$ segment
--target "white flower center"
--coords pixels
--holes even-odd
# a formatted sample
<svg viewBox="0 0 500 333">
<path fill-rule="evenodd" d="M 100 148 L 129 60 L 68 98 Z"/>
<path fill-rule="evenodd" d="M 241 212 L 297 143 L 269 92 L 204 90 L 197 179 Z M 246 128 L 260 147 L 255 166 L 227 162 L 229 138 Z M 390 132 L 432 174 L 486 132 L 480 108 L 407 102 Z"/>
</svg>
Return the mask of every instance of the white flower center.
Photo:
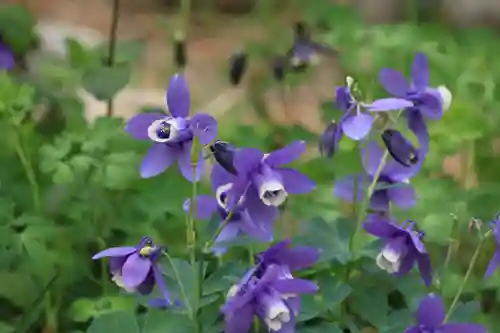
<svg viewBox="0 0 500 333">
<path fill-rule="evenodd" d="M 391 247 L 386 246 L 379 254 L 376 259 L 376 263 L 382 270 L 386 271 L 391 274 L 398 272 L 400 268 L 401 264 L 402 257 L 401 253 L 394 251 Z"/>
<path fill-rule="evenodd" d="M 164 118 L 166 119 L 155 120 L 148 128 L 148 135 L 150 139 L 156 142 L 162 143 L 166 142 L 171 141 L 177 137 L 179 132 L 179 127 L 177 121 L 173 118 Z"/>
<path fill-rule="evenodd" d="M 291 318 L 290 313 L 288 307 L 283 303 L 285 302 L 281 301 L 273 302 L 271 306 L 266 309 L 266 316 L 264 320 L 270 331 L 278 331 L 282 328 L 283 324 L 289 322 Z"/>
<path fill-rule="evenodd" d="M 347 76 L 346 79 L 346 84 L 347 88 L 351 89 L 352 85 L 353 87 L 354 81 L 353 77 L 349 76 Z"/>
<path fill-rule="evenodd" d="M 219 206 L 225 209 L 227 208 L 228 197 L 227 192 L 230 191 L 233 185 L 232 183 L 228 183 L 218 187 L 216 191 L 216 196 L 217 202 Z"/>
<path fill-rule="evenodd" d="M 136 288 L 131 288 L 127 286 L 123 283 L 123 279 L 121 273 L 118 271 L 112 273 L 112 277 L 111 280 L 119 287 L 130 293 L 132 293 L 136 291 Z"/>
<path fill-rule="evenodd" d="M 447 111 L 450 107 L 452 100 L 452 94 L 451 92 L 446 86 L 442 85 L 437 88 L 437 89 L 441 97 L 443 106 L 443 111 Z"/>
<path fill-rule="evenodd" d="M 268 206 L 272 206 L 277 207 L 284 203 L 288 195 L 284 188 L 283 184 L 276 180 L 272 180 L 265 182 L 260 186 L 259 191 L 259 196 L 263 203 Z"/>
</svg>

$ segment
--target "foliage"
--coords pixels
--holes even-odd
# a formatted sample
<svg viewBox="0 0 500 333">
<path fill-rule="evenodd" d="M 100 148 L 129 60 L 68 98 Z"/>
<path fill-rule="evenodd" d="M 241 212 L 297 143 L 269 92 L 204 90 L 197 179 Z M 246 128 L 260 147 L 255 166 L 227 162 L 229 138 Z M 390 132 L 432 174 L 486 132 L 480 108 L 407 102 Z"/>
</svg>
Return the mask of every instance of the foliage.
<svg viewBox="0 0 500 333">
<path fill-rule="evenodd" d="M 0 73 L 0 125 L 6 138 L 0 156 L 0 332 L 148 332 L 192 332 L 200 322 L 204 332 L 214 333 L 223 331 L 223 320 L 219 311 L 229 288 L 239 281 L 253 260 L 252 255 L 267 245 L 241 240 L 228 244 L 232 250 L 220 259 L 202 251 L 203 243 L 211 238 L 218 225 L 197 220 L 200 243 L 193 248 L 186 245 L 184 200 L 192 195 L 191 186 L 174 168 L 152 179 L 141 179 L 137 168 L 149 144 L 134 140 L 123 131 L 125 121 L 117 117 L 102 117 L 90 123 L 85 119 L 83 103 L 76 91 L 81 86 L 98 100 L 109 101 L 130 81 L 132 63 L 141 56 L 142 44 L 137 41 L 120 41 L 116 46 L 113 66 L 106 63 L 108 44 L 89 49 L 75 40 L 67 40 L 68 58 L 63 60 L 43 59 L 37 72 L 20 69 Z M 458 293 L 459 300 L 450 321 L 480 322 L 491 330 L 498 325 L 500 275 L 496 274 L 483 283 L 482 278 L 493 249 L 491 242 L 486 242 L 471 275 L 464 279 L 475 248 L 483 242 L 471 236 L 468 223 L 471 217 L 488 220 L 498 208 L 500 159 L 493 144 L 499 129 L 500 69 L 496 60 L 500 46 L 495 36 L 484 30 L 449 31 L 438 25 L 417 26 L 407 23 L 365 27 L 349 7 L 331 5 L 331 1 L 317 0 L 321 5 L 304 8 L 304 21 L 327 29 L 315 39 L 339 49 L 342 69 L 357 80 L 369 100 L 384 95 L 376 80 L 380 68 L 389 66 L 407 73 L 414 53 L 422 50 L 429 58 L 433 83 L 446 85 L 454 94 L 453 104 L 441 120 L 430 124 L 431 150 L 419 174 L 412 182 L 419 196 L 416 206 L 408 211 L 394 210 L 395 217 L 415 220 L 426 235 L 425 241 L 436 270 L 431 290 L 442 295 L 448 307 Z M 319 286 L 318 294 L 304 296 L 297 326 L 298 333 L 357 332 L 372 326 L 380 333 L 399 333 L 411 325 L 417 301 L 429 291 L 414 273 L 404 278 L 393 277 L 377 269 L 373 259 L 380 250 L 380 244 L 356 229 L 351 208 L 330 194 L 333 182 L 361 169 L 358 145 L 344 138 L 333 161 L 314 155 L 293 164 L 317 183 L 316 191 L 288 199 L 282 213 L 297 230 L 293 243 L 318 247 L 323 251 L 317 265 L 300 272 L 299 277 L 314 280 Z M 162 259 L 161 264 L 169 290 L 183 305 L 162 310 L 149 307 L 146 298 L 121 292 L 110 281 L 107 263 L 90 260 L 93 254 L 108 247 L 135 244 L 143 235 L 150 235 L 156 243 L 168 245 L 172 260 Z M 285 127 L 272 123 L 259 93 L 277 85 L 269 76 L 250 89 L 250 101 L 260 121 L 252 126 L 237 124 L 238 114 L 219 120 L 219 137 L 242 146 L 251 146 L 270 151 L 298 138 L 317 145 L 317 135 L 299 126 Z M 26 56 L 35 38 L 35 20 L 20 6 L 0 6 L 0 30 L 3 40 L 19 58 Z M 443 159 L 453 154 L 460 154 L 461 174 L 454 179 L 443 173 Z M 273 46 L 258 44 L 249 47 L 251 57 L 266 57 L 274 51 Z M 322 67 L 289 76 L 286 83 L 292 86 L 310 79 L 310 73 Z M 322 108 L 325 119 L 340 118 L 331 101 L 326 101 Z M 209 193 L 208 184 L 198 183 L 198 193 Z M 198 261 L 189 262 L 190 252 L 195 250 Z M 355 232 L 359 238 L 354 248 L 351 244 Z M 200 275 L 202 287 L 201 295 L 197 294 Z"/>
</svg>

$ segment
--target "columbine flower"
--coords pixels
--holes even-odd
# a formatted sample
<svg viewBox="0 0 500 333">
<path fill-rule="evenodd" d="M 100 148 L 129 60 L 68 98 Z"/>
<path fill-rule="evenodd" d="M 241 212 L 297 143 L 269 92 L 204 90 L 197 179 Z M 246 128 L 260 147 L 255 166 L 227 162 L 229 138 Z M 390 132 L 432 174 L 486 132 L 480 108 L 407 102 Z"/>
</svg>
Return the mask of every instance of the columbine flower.
<svg viewBox="0 0 500 333">
<path fill-rule="evenodd" d="M 406 329 L 404 333 L 426 333 L 430 332 L 443 333 L 487 333 L 487 330 L 482 325 L 466 323 L 444 323 L 446 315 L 445 308 L 442 299 L 437 295 L 433 294 L 429 294 L 422 299 L 419 304 L 418 309 L 415 315 L 416 325 Z"/>
<path fill-rule="evenodd" d="M 15 64 L 15 59 L 14 55 L 12 51 L 5 43 L 0 40 L 0 70 L 10 70 L 14 68 Z"/>
<path fill-rule="evenodd" d="M 404 209 L 412 207 L 415 203 L 416 199 L 416 195 L 413 187 L 409 184 L 409 180 L 417 173 L 422 162 L 422 158 L 420 156 L 416 165 L 410 168 L 406 167 L 395 161 L 388 158 L 383 168 L 377 181 L 377 184 L 370 200 L 370 208 L 381 211 L 387 211 L 391 202 Z M 372 182 L 382 160 L 383 152 L 379 145 L 374 142 L 369 142 L 366 148 L 361 151 L 363 166 L 367 174 L 349 176 L 336 182 L 334 188 L 334 195 L 346 201 L 351 202 L 356 195 L 356 201 L 362 201 L 364 197 L 366 187 Z M 353 192 L 357 184 L 357 193 Z"/>
<path fill-rule="evenodd" d="M 492 228 L 493 234 L 495 237 L 496 244 L 497 246 L 494 253 L 492 258 L 490 261 L 485 274 L 484 278 L 486 278 L 492 275 L 497 268 L 500 263 L 500 229 L 498 226 L 498 221 L 500 221 L 500 214 L 497 214 L 497 215 L 494 220 L 490 222 L 490 227 Z"/>
<path fill-rule="evenodd" d="M 428 287 L 432 281 L 432 270 L 429 256 L 422 241 L 423 233 L 416 229 L 416 223 L 411 221 L 405 221 L 402 225 L 398 225 L 390 219 L 377 214 L 370 214 L 363 225 L 368 233 L 380 238 L 384 241 L 385 245 L 380 253 L 376 258 L 376 262 L 379 267 L 391 274 L 395 274 L 400 276 L 405 275 L 410 271 L 417 261 L 421 277 Z"/>
<path fill-rule="evenodd" d="M 100 259 L 104 257 L 110 257 L 110 271 L 112 275 L 112 281 L 128 292 L 138 292 L 144 295 L 150 294 L 156 284 L 162 294 L 165 303 L 171 304 L 169 293 L 167 289 L 160 269 L 157 264 L 157 261 L 161 255 L 161 247 L 154 245 L 150 237 L 144 237 L 137 246 L 131 246 L 110 248 L 95 254 L 92 258 L 93 260 Z"/>
<path fill-rule="evenodd" d="M 334 145 L 336 146 L 341 138 L 341 134 L 344 134 L 354 140 L 360 140 L 367 136 L 371 129 L 374 121 L 374 116 L 364 111 L 387 111 L 403 109 L 412 106 L 414 103 L 398 98 L 387 98 L 376 100 L 372 104 L 367 104 L 356 100 L 352 94 L 353 80 L 351 77 L 346 77 L 346 87 L 336 87 L 336 107 L 344 113 L 338 123 L 338 126 L 341 133 L 336 135 Z"/>
<path fill-rule="evenodd" d="M 230 192 L 228 200 L 228 206 L 230 209 L 247 193 L 251 193 L 255 191 L 260 199 L 260 202 L 247 202 L 247 207 L 250 212 L 257 212 L 265 208 L 262 206 L 277 207 L 284 203 L 289 194 L 296 194 L 307 193 L 314 189 L 315 185 L 309 178 L 294 169 L 281 167 L 282 165 L 290 163 L 299 158 L 306 148 L 305 141 L 296 141 L 283 148 L 267 154 L 262 153 L 260 150 L 253 148 L 241 148 L 235 153 L 234 164 L 237 174 Z"/>
<path fill-rule="evenodd" d="M 281 273 L 281 268 L 277 265 L 269 265 L 261 278 L 254 276 L 243 283 L 233 286 L 228 293 L 228 299 L 221 309 L 225 316 L 225 333 L 245 333 L 249 331 L 252 325 L 254 316 L 257 316 L 263 323 L 270 332 L 293 332 L 295 324 L 295 317 L 299 314 L 300 302 L 299 294 L 311 294 L 316 292 L 318 288 L 313 282 L 306 280 L 293 278 L 283 279 Z"/>
<path fill-rule="evenodd" d="M 268 207 L 254 211 L 247 209 L 248 203 L 250 207 L 256 207 L 255 203 L 259 206 L 261 206 L 258 194 L 252 189 L 248 191 L 244 198 L 236 206 L 231 209 L 228 206 L 228 194 L 232 187 L 235 177 L 227 172 L 219 165 L 215 165 L 211 175 L 212 189 L 215 194 L 215 197 L 204 195 L 196 197 L 197 215 L 199 219 L 206 220 L 210 219 L 215 213 L 219 214 L 221 223 L 227 219 L 229 214 L 231 214 L 229 221 L 217 238 L 212 250 L 215 254 L 220 255 L 226 251 L 226 247 L 216 245 L 219 243 L 229 241 L 243 234 L 247 235 L 263 242 L 268 242 L 273 240 L 273 223 L 277 216 L 277 211 Z M 190 205 L 190 200 L 187 200 L 184 204 L 185 211 L 189 211 Z"/>
<path fill-rule="evenodd" d="M 150 140 L 154 142 L 141 164 L 140 170 L 142 178 L 149 178 L 160 174 L 176 161 L 183 176 L 190 181 L 193 181 L 193 176 L 191 156 L 193 137 L 197 137 L 198 141 L 203 145 L 207 145 L 215 138 L 217 130 L 217 122 L 211 115 L 198 113 L 189 120 L 190 96 L 186 79 L 180 74 L 176 74 L 171 79 L 166 95 L 166 104 L 171 115 L 160 113 L 149 113 L 139 114 L 131 118 L 126 125 L 126 131 L 138 140 Z M 200 149 L 196 169 L 195 181 L 199 180 L 203 170 L 203 155 Z"/>
</svg>

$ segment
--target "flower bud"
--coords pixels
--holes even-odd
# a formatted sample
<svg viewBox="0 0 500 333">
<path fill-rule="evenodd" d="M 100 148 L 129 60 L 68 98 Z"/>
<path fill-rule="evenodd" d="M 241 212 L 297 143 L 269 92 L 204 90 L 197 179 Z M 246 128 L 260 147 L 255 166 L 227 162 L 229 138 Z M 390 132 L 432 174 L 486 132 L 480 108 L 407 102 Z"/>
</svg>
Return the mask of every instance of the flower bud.
<svg viewBox="0 0 500 333">
<path fill-rule="evenodd" d="M 229 77 L 231 84 L 235 86 L 239 84 L 244 75 L 247 68 L 247 55 L 241 51 L 236 53 L 230 58 L 229 63 Z"/>
<path fill-rule="evenodd" d="M 339 129 L 338 124 L 334 121 L 332 121 L 325 130 L 321 136 L 319 142 L 319 148 L 321 156 L 332 157 L 337 149 L 338 140 L 337 139 Z"/>
<path fill-rule="evenodd" d="M 179 68 L 183 68 L 186 66 L 187 62 L 186 45 L 184 37 L 180 34 L 175 35 L 174 44 L 174 57 L 175 65 Z"/>
<path fill-rule="evenodd" d="M 394 129 L 386 129 L 382 134 L 382 139 L 390 155 L 398 162 L 406 167 L 410 167 L 414 165 L 419 161 L 417 149 L 413 146 L 411 142 L 404 137 L 400 132 Z"/>
<path fill-rule="evenodd" d="M 276 58 L 273 62 L 272 67 L 273 77 L 274 77 L 276 81 L 281 82 L 284 80 L 286 72 L 286 58 L 281 56 Z"/>
<path fill-rule="evenodd" d="M 218 140 L 209 147 L 217 163 L 228 172 L 236 176 L 237 172 L 234 166 L 234 156 L 236 149 L 230 143 Z"/>
</svg>

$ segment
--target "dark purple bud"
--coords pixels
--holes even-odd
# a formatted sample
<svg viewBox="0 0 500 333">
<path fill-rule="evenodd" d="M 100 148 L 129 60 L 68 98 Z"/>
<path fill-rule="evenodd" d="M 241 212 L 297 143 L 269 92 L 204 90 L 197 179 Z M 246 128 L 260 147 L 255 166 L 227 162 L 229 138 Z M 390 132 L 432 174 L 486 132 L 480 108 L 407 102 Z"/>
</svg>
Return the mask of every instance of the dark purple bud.
<svg viewBox="0 0 500 333">
<path fill-rule="evenodd" d="M 247 56 L 244 52 L 240 52 L 236 53 L 230 58 L 229 63 L 229 76 L 231 84 L 235 86 L 239 84 L 244 75 L 247 68 Z"/>
<path fill-rule="evenodd" d="M 386 129 L 382 134 L 382 139 L 389 153 L 396 161 L 405 166 L 410 167 L 416 164 L 419 160 L 418 156 L 418 152 L 411 142 L 407 139 L 398 131 L 394 129 Z"/>
<path fill-rule="evenodd" d="M 332 121 L 325 130 L 321 136 L 319 141 L 319 145 L 320 155 L 328 157 L 332 157 L 336 151 L 338 142 L 337 137 L 339 128 L 337 123 L 334 121 Z"/>
<path fill-rule="evenodd" d="M 284 80 L 286 72 L 286 67 L 287 61 L 286 57 L 281 56 L 276 58 L 273 62 L 272 67 L 273 76 L 276 80 L 276 81 L 280 82 Z"/>
<path fill-rule="evenodd" d="M 185 67 L 187 63 L 187 59 L 186 46 L 185 39 L 180 35 L 179 35 L 175 37 L 174 44 L 174 57 L 175 65 L 179 68 L 183 68 Z"/>
<path fill-rule="evenodd" d="M 309 32 L 303 22 L 296 22 L 294 28 L 295 35 L 295 39 L 298 40 L 304 41 L 305 40 L 309 40 L 310 36 Z"/>
<path fill-rule="evenodd" d="M 234 146 L 227 142 L 217 140 L 209 147 L 217 163 L 221 166 L 228 172 L 234 175 L 238 174 L 233 163 L 236 150 Z"/>
</svg>

